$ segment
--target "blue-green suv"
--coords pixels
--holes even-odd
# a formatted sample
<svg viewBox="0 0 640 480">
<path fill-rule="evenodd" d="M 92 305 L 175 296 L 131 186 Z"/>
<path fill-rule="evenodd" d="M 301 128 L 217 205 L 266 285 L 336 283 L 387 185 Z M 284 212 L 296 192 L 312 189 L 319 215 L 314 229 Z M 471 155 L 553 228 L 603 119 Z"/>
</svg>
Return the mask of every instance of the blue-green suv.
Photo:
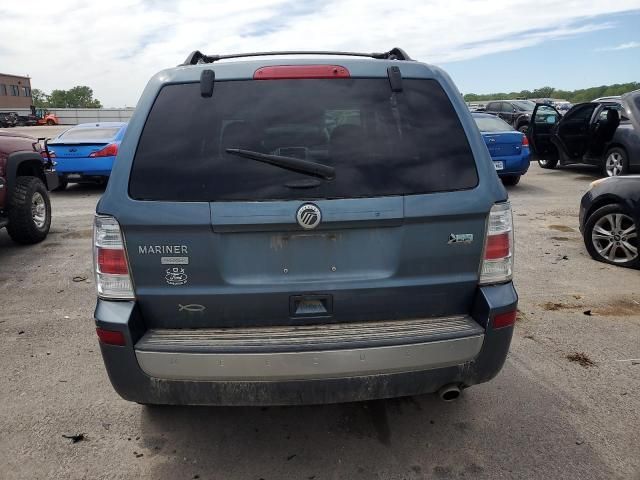
<svg viewBox="0 0 640 480">
<path fill-rule="evenodd" d="M 157 73 L 146 87 L 122 141 L 107 190 L 96 208 L 94 244 L 98 299 L 95 318 L 105 365 L 114 388 L 123 398 L 145 404 L 195 404 L 242 405 L 340 402 L 438 392 L 445 401 L 457 398 L 463 388 L 489 380 L 499 372 L 508 353 L 518 300 L 512 283 L 513 241 L 511 209 L 482 137 L 452 81 L 442 70 L 410 59 L 400 48 L 384 53 L 280 52 L 209 56 L 194 51 L 183 65 Z"/>
</svg>

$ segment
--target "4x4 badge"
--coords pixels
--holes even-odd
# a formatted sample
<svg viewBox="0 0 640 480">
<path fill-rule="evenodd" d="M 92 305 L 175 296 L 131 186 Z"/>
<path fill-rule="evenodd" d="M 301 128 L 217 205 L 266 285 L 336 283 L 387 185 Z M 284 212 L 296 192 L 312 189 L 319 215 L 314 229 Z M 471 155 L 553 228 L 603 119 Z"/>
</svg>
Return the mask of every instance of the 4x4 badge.
<svg viewBox="0 0 640 480">
<path fill-rule="evenodd" d="M 301 206 L 298 210 L 296 216 L 297 221 L 300 226 L 305 229 L 313 229 L 319 225 L 322 217 L 320 209 L 316 206 L 308 203 Z"/>
<path fill-rule="evenodd" d="M 473 234 L 457 234 L 451 233 L 448 240 L 448 244 L 469 244 L 473 242 Z"/>
</svg>

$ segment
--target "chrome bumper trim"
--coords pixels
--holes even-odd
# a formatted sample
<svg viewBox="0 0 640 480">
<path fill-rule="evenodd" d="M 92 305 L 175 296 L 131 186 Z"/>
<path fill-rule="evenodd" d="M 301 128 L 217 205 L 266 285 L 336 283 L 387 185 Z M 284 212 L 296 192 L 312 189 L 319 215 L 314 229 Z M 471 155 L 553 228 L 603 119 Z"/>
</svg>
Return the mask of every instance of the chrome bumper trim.
<svg viewBox="0 0 640 480">
<path fill-rule="evenodd" d="M 292 352 L 228 353 L 197 353 L 136 350 L 136 356 L 141 369 L 149 376 L 161 379 L 203 381 L 273 381 L 339 378 L 426 370 L 463 364 L 475 358 L 480 351 L 484 340 L 484 335 L 475 335 L 467 337 L 413 344 L 350 349 Z"/>
</svg>

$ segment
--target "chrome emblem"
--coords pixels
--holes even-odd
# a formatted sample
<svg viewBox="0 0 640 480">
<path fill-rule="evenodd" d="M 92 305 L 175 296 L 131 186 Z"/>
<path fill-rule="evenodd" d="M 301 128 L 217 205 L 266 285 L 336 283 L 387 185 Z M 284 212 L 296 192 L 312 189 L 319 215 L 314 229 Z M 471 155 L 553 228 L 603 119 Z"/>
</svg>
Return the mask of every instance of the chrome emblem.
<svg viewBox="0 0 640 480">
<path fill-rule="evenodd" d="M 448 244 L 468 244 L 472 243 L 474 238 L 473 234 L 457 234 L 451 233 L 448 240 Z"/>
<path fill-rule="evenodd" d="M 297 221 L 299 225 L 303 228 L 308 230 L 316 228 L 320 224 L 322 216 L 320 209 L 316 206 L 312 204 L 303 204 L 298 210 L 296 216 Z"/>
</svg>

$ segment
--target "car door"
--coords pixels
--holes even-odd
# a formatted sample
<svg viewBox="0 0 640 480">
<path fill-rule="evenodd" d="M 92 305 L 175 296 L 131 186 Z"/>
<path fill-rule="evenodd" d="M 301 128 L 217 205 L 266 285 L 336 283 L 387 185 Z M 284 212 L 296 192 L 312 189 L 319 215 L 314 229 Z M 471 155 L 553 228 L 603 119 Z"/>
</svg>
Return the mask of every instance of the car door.
<svg viewBox="0 0 640 480">
<path fill-rule="evenodd" d="M 485 110 L 485 112 L 488 113 L 496 115 L 500 113 L 499 112 L 500 107 L 499 103 L 494 102 L 490 102 L 486 105 Z"/>
<path fill-rule="evenodd" d="M 508 102 L 504 102 L 506 103 L 502 107 L 506 109 L 507 120 L 506 121 L 515 128 L 518 118 L 521 114 L 520 110 L 513 104 Z"/>
<path fill-rule="evenodd" d="M 513 112 L 514 108 L 513 107 L 510 103 L 506 102 L 501 102 L 500 105 L 500 112 L 499 117 L 509 124 L 512 125 L 513 116 Z"/>
<path fill-rule="evenodd" d="M 589 147 L 592 130 L 593 118 L 594 113 L 599 104 L 595 103 L 584 103 L 576 105 L 568 111 L 560 121 L 551 140 L 558 148 L 562 163 L 581 163 Z"/>
<path fill-rule="evenodd" d="M 636 90 L 626 94 L 622 96 L 623 104 L 628 110 L 630 114 L 630 120 L 634 126 L 636 132 L 640 132 L 640 90 Z"/>
<path fill-rule="evenodd" d="M 552 137 L 560 121 L 561 117 L 560 113 L 552 106 L 544 104 L 537 104 L 532 113 L 532 119 L 527 134 L 529 141 L 531 153 L 534 160 L 548 160 L 553 161 L 558 159 L 558 149 L 552 141 Z"/>
<path fill-rule="evenodd" d="M 589 146 L 585 157 L 585 161 L 599 165 L 601 160 L 600 158 L 611 141 L 621 121 L 628 121 L 628 117 L 626 116 L 622 105 L 618 103 L 599 104 L 594 112 L 590 127 L 590 131 Z"/>
</svg>

